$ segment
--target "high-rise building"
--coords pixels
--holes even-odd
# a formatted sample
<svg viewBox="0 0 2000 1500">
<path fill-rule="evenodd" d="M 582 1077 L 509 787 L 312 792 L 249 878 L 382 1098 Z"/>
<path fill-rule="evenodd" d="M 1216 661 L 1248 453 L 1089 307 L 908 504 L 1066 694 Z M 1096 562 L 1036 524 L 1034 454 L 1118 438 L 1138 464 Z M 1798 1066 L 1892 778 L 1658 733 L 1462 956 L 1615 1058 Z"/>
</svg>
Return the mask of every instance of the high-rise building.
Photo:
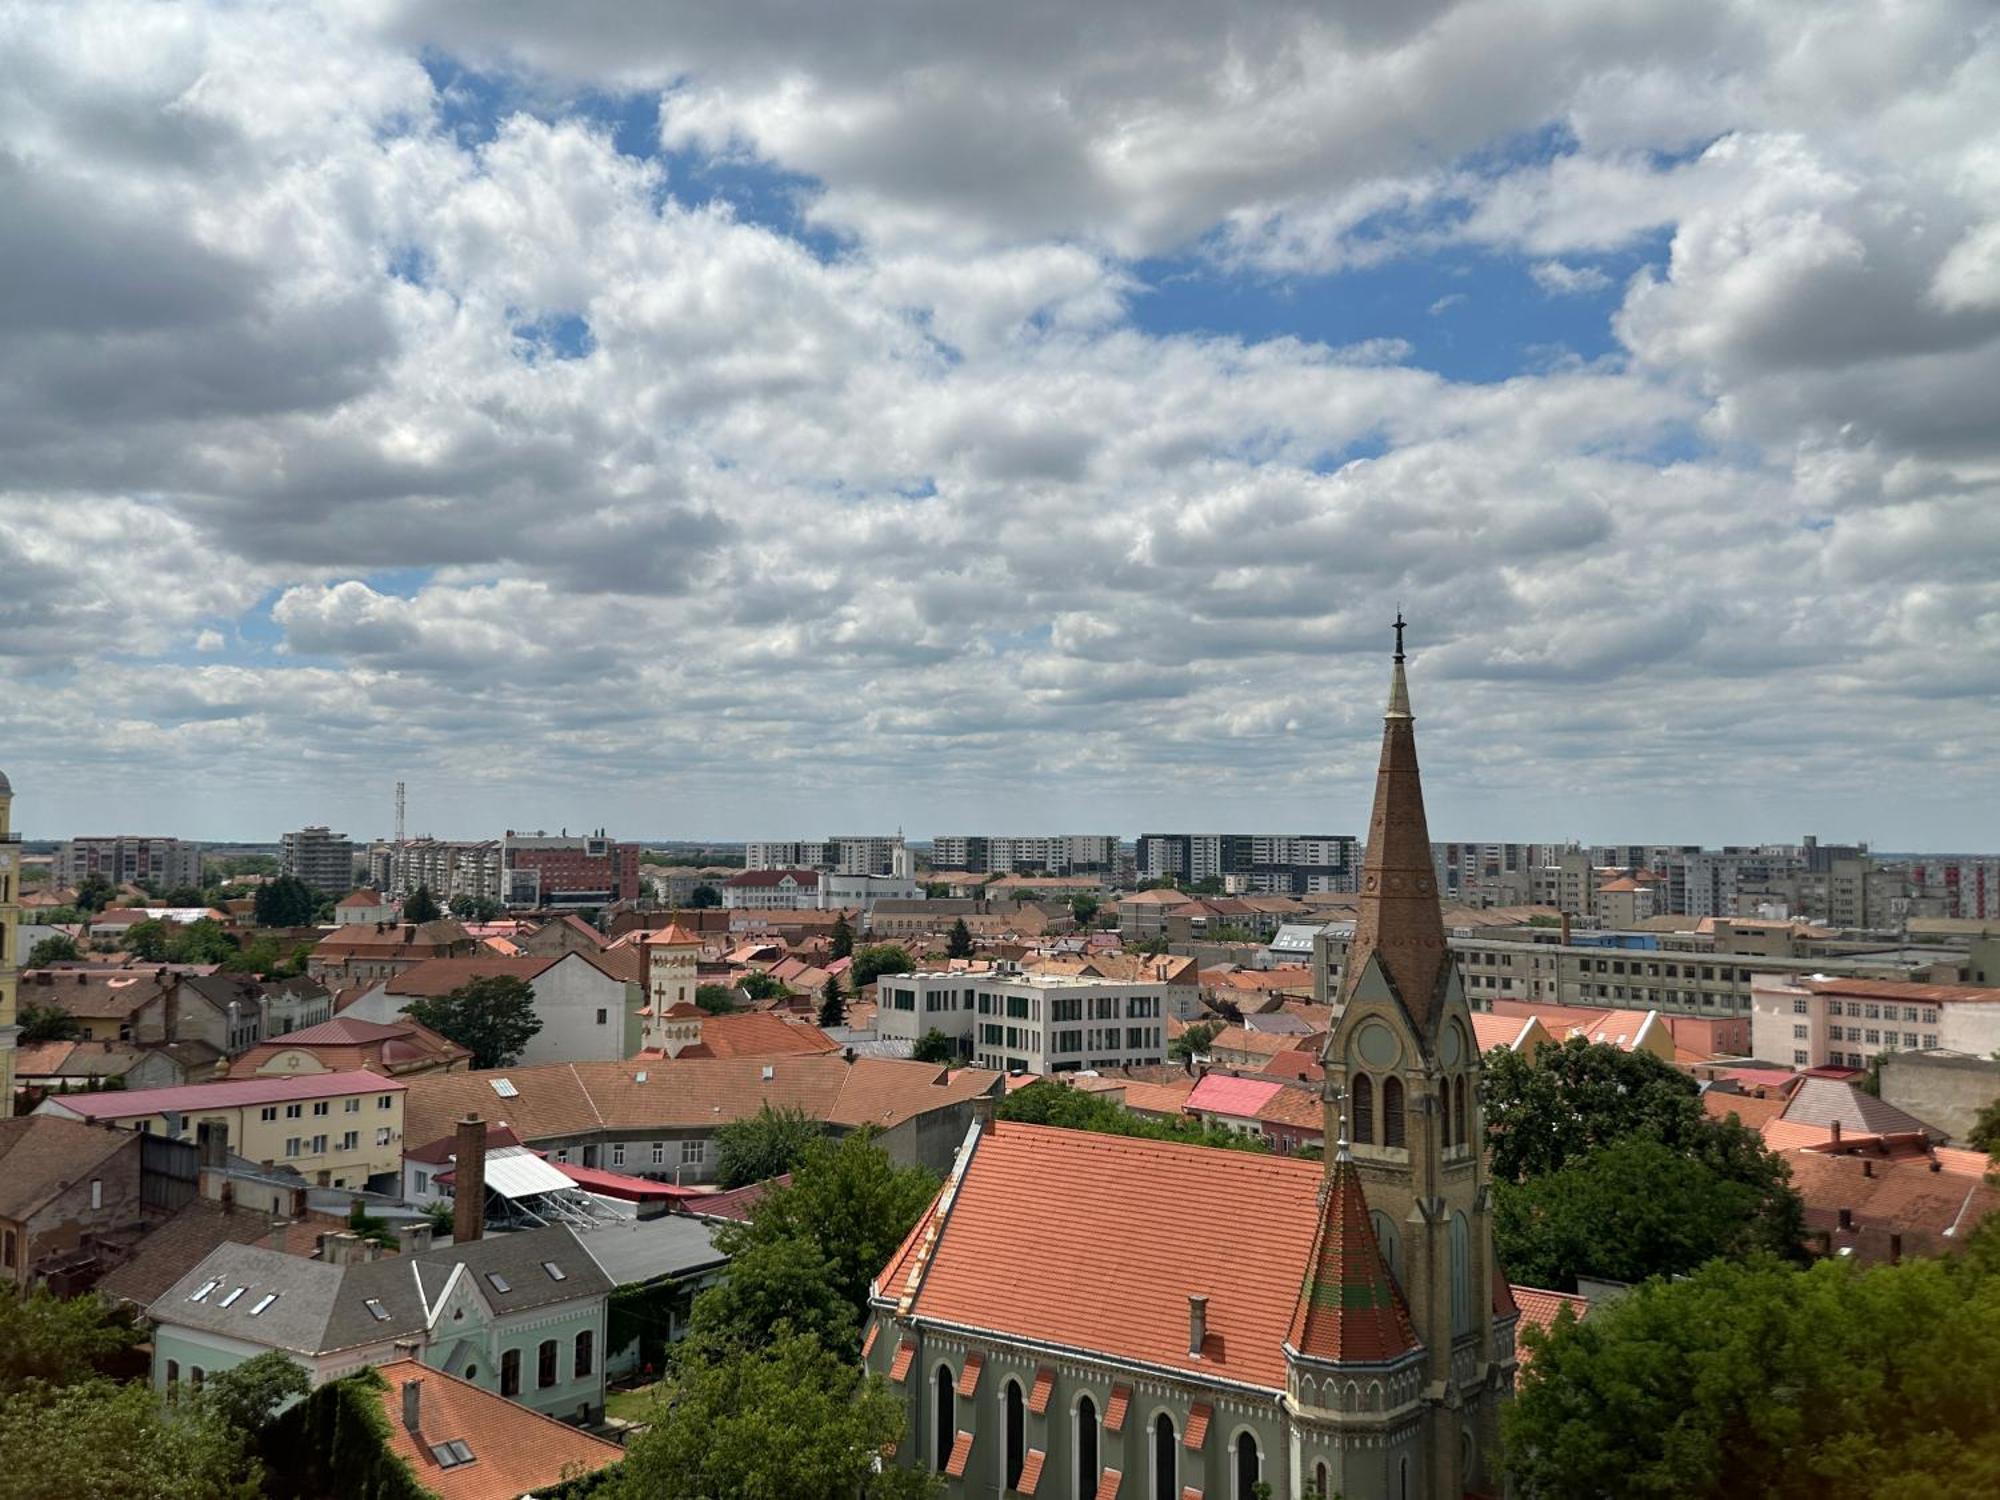
<svg viewBox="0 0 2000 1500">
<path fill-rule="evenodd" d="M 320 892 L 339 895 L 354 888 L 354 853 L 352 841 L 345 835 L 333 833 L 326 825 L 315 825 L 283 834 L 280 841 L 280 870 L 282 874 L 294 876 Z"/>
<path fill-rule="evenodd" d="M 171 837 L 115 835 L 76 837 L 60 844 L 54 861 L 55 881 L 60 886 L 75 886 L 96 874 L 114 886 L 144 879 L 159 887 L 198 886 L 202 883 L 202 857 L 200 847 Z"/>
<path fill-rule="evenodd" d="M 502 841 L 502 901 L 511 906 L 534 907 L 573 906 L 605 906 L 621 900 L 637 900 L 640 891 L 639 844 L 613 841 L 601 830 L 586 836 L 506 833 Z"/>
<path fill-rule="evenodd" d="M 6 774 L 0 770 L 0 1118 L 8 1117 L 13 1112 L 15 1054 L 19 1034 L 17 1004 L 18 971 L 21 957 L 18 951 L 19 889 L 21 854 L 19 837 L 11 829 L 12 786 Z"/>
<path fill-rule="evenodd" d="M 746 870 L 814 870 L 846 875 L 908 876 L 911 872 L 903 838 L 900 833 L 892 836 L 835 836 L 815 841 L 758 840 L 746 843 Z"/>
<path fill-rule="evenodd" d="M 933 839 L 932 862 L 935 869 L 981 873 L 1045 873 L 1053 875 L 1100 874 L 1110 877 L 1116 874 L 1122 841 L 1115 835 L 1070 835 L 1020 836 L 946 835 Z"/>
<path fill-rule="evenodd" d="M 1219 879 L 1224 890 L 1234 893 L 1301 894 L 1354 891 L 1358 864 L 1358 844 L 1351 835 L 1141 834 L 1137 847 L 1137 873 L 1140 880 L 1171 879 L 1184 884 Z"/>
</svg>

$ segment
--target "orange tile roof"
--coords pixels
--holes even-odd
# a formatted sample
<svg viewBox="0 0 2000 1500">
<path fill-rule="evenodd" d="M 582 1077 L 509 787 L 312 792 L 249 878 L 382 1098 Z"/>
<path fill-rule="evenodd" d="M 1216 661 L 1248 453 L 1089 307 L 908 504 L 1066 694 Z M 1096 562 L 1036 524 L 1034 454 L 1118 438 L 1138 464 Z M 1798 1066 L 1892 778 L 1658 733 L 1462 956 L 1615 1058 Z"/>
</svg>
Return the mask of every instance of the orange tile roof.
<svg viewBox="0 0 2000 1500">
<path fill-rule="evenodd" d="M 1054 1372 L 1047 1367 L 1040 1367 L 1036 1372 L 1027 1407 L 1030 1412 L 1040 1416 L 1046 1410 L 1054 1384 Z"/>
<path fill-rule="evenodd" d="M 1106 1409 L 1103 1425 L 1107 1431 L 1121 1432 L 1128 1409 L 1131 1393 L 1131 1386 L 1124 1384 L 1114 1384 Z"/>
<path fill-rule="evenodd" d="M 1561 1310 L 1566 1306 L 1578 1320 L 1590 1311 L 1590 1302 L 1583 1297 L 1516 1285 L 1511 1288 L 1514 1299 L 1521 1313 L 1515 1331 L 1515 1353 L 1517 1364 L 1524 1367 L 1531 1358 L 1522 1338 L 1523 1331 L 1531 1327 L 1545 1331 L 1553 1326 Z"/>
<path fill-rule="evenodd" d="M 969 1460 L 973 1442 L 973 1433 L 960 1429 L 956 1434 L 949 1456 L 945 1471 L 948 1476 L 955 1479 L 963 1478 Z"/>
<path fill-rule="evenodd" d="M 1728 1093 L 1709 1090 L 1701 1096 L 1705 1113 L 1719 1120 L 1725 1120 L 1734 1115 L 1744 1126 L 1757 1131 L 1781 1113 L 1787 1100 L 1780 1097 L 1761 1098 L 1749 1095 Z"/>
<path fill-rule="evenodd" d="M 893 1382 L 900 1383 L 906 1379 L 915 1355 L 916 1347 L 915 1342 L 905 1338 L 900 1344 L 893 1358 L 890 1373 L 890 1377 Z"/>
<path fill-rule="evenodd" d="M 1034 1496 L 1045 1461 L 1045 1454 L 1043 1450 L 1029 1448 L 1025 1454 L 1022 1469 L 1016 1487 L 1018 1493 L 1025 1496 Z"/>
<path fill-rule="evenodd" d="M 484 1389 L 412 1360 L 398 1359 L 376 1367 L 385 1385 L 375 1393 L 386 1420 L 389 1445 L 408 1465 L 420 1486 L 441 1500 L 510 1500 L 556 1484 L 571 1474 L 595 1472 L 623 1459 L 624 1449 Z M 401 1386 L 409 1379 L 421 1380 L 419 1431 L 413 1436 L 403 1423 Z M 440 1467 L 431 1447 L 454 1439 L 470 1447 L 474 1461 L 449 1468 Z"/>
<path fill-rule="evenodd" d="M 1183 1440 L 1184 1446 L 1192 1450 L 1199 1450 L 1204 1445 L 1213 1409 L 1206 1403 L 1195 1403 L 1190 1408 Z"/>
<path fill-rule="evenodd" d="M 1324 1103 L 1315 1090 L 1288 1086 L 1280 1088 L 1258 1111 L 1256 1117 L 1261 1123 L 1284 1126 L 1310 1133 L 1324 1133 Z"/>
<path fill-rule="evenodd" d="M 1203 1500 L 1203 1491 L 1198 1487 L 1190 1485 L 1182 1487 L 1181 1500 Z"/>
<path fill-rule="evenodd" d="M 1194 1086 L 1193 1081 L 1170 1084 L 1156 1084 L 1135 1080 L 1122 1081 L 1124 1107 L 1134 1112 L 1172 1116 L 1181 1114 Z"/>
<path fill-rule="evenodd" d="M 1419 1342 L 1404 1297 L 1385 1264 L 1371 1223 L 1359 1172 L 1344 1148 L 1332 1160 L 1306 1279 L 1298 1298 L 1286 1341 L 1303 1355 L 1333 1362 L 1383 1363 L 1418 1347 Z"/>
<path fill-rule="evenodd" d="M 1305 1082 L 1319 1082 L 1324 1076 L 1323 1066 L 1312 1052 L 1294 1049 L 1277 1053 L 1267 1062 L 1262 1071 L 1266 1076 L 1287 1078 Z"/>
<path fill-rule="evenodd" d="M 971 1398 L 975 1393 L 983 1366 L 983 1356 L 976 1351 L 967 1355 L 963 1363 L 956 1393 L 962 1398 Z"/>
<path fill-rule="evenodd" d="M 1096 1492 L 1096 1500 L 1115 1500 L 1122 1482 L 1122 1472 L 1114 1468 L 1104 1467 L 1100 1471 Z"/>
<path fill-rule="evenodd" d="M 561 959 L 562 955 L 517 957 L 496 955 L 487 957 L 430 958 L 413 965 L 386 981 L 387 994 L 398 996 L 432 997 L 445 995 L 474 979 L 489 977 L 511 977 L 531 982 Z"/>
<path fill-rule="evenodd" d="M 864 1336 L 862 1355 L 864 1359 L 870 1354 L 880 1330 L 880 1325 L 871 1322 Z"/>
<path fill-rule="evenodd" d="M 814 1025 L 788 1019 L 770 1012 L 747 1011 L 704 1018 L 701 1041 L 711 1057 L 726 1058 L 839 1052 L 839 1045 Z"/>
</svg>

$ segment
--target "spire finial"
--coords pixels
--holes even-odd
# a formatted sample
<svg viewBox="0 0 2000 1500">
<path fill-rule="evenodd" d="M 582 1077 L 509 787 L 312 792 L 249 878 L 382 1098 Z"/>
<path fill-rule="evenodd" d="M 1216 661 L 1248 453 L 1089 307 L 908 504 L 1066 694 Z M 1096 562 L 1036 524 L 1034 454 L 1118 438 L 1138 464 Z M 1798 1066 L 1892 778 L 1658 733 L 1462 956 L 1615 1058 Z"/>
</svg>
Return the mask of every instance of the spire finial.
<svg viewBox="0 0 2000 1500">
<path fill-rule="evenodd" d="M 1347 1096 L 1344 1090 L 1340 1097 L 1337 1116 L 1338 1124 L 1336 1148 L 1334 1160 L 1339 1161 L 1347 1161 L 1351 1159 L 1349 1148 L 1347 1109 Z"/>
<path fill-rule="evenodd" d="M 1406 622 L 1399 605 L 1393 625 L 1396 637 L 1394 660 L 1399 663 L 1405 661 L 1404 633 Z"/>
</svg>

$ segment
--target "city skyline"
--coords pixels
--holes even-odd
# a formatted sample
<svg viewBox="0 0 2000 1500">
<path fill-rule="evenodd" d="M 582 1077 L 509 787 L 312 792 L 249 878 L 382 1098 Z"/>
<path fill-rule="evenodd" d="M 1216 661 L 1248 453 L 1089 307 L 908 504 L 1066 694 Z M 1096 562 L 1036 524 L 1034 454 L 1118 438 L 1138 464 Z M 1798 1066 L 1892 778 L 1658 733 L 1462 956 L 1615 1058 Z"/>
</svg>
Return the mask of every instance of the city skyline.
<svg viewBox="0 0 2000 1500">
<path fill-rule="evenodd" d="M 526 6 L 148 6 L 85 0 L 0 16 L 0 168 L 15 206 L 0 304 L 0 750 L 28 837 L 129 830 L 260 841 L 308 823 L 386 831 L 393 781 L 410 783 L 413 832 L 602 826 L 650 837 L 774 837 L 832 826 L 1357 829 L 1365 815 L 1388 619 L 1408 611 L 1439 828 L 1465 839 L 1758 843 L 1800 836 L 1938 850 L 2000 849 L 2000 187 L 1989 145 L 2000 102 L 1990 8 L 1694 4 L 1356 7 L 1045 7 L 801 15 L 792 7 L 598 7 L 588 28 Z"/>
</svg>

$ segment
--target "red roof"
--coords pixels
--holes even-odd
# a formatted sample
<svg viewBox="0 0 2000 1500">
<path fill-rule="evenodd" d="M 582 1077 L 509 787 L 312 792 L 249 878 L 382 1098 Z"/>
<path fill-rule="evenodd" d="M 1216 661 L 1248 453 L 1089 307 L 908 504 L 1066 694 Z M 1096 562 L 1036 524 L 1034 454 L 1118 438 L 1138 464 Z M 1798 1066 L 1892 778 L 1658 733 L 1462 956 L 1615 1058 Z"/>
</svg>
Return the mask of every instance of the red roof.
<svg viewBox="0 0 2000 1500">
<path fill-rule="evenodd" d="M 415 1361 L 400 1358 L 376 1367 L 384 1386 L 370 1393 L 380 1406 L 388 1446 L 405 1461 L 421 1488 L 443 1500 L 514 1500 L 517 1496 L 543 1491 L 572 1476 L 595 1472 L 623 1459 L 624 1449 L 480 1387 Z M 412 1435 L 403 1422 L 403 1384 L 420 1381 L 418 1432 Z M 472 1460 L 444 1468 L 433 1449 L 453 1441 L 466 1444 Z"/>
<path fill-rule="evenodd" d="M 1045 1412 L 1052 1393 L 1054 1381 L 1054 1372 L 1047 1367 L 1039 1367 L 1036 1372 L 1026 1408 L 1032 1413 L 1039 1415 Z"/>
<path fill-rule="evenodd" d="M 1545 1331 L 1553 1326 L 1562 1309 L 1567 1307 L 1576 1319 L 1584 1317 L 1591 1308 L 1588 1300 L 1579 1296 L 1515 1285 L 1511 1289 L 1521 1315 L 1516 1327 L 1516 1362 L 1524 1368 L 1531 1358 L 1521 1336 L 1523 1331 L 1531 1327 Z"/>
<path fill-rule="evenodd" d="M 694 1190 L 678 1187 L 673 1184 L 557 1161 L 553 1165 L 581 1187 L 598 1194 L 631 1202 L 664 1201 L 683 1203 L 706 1195 Z"/>
<path fill-rule="evenodd" d="M 1208 1074 L 1198 1082 L 1186 1101 L 1186 1109 L 1196 1112 L 1202 1111 L 1249 1119 L 1256 1118 L 1260 1110 L 1286 1087 L 1280 1082 L 1252 1077 L 1239 1077 L 1223 1074 Z"/>
<path fill-rule="evenodd" d="M 1323 1206 L 1305 1281 L 1298 1299 L 1287 1341 L 1303 1355 L 1332 1362 L 1384 1363 L 1420 1345 L 1402 1294 L 1385 1264 L 1371 1223 L 1360 1176 L 1344 1148 L 1334 1158 L 1322 1194 Z"/>
<path fill-rule="evenodd" d="M 1026 1451 L 1020 1476 L 1016 1488 L 1018 1493 L 1025 1496 L 1035 1495 L 1036 1488 L 1045 1463 L 1046 1456 L 1043 1450 L 1031 1448 Z"/>
<path fill-rule="evenodd" d="M 145 1116 L 170 1111 L 186 1112 L 370 1093 L 405 1092 L 406 1083 L 361 1069 L 287 1078 L 248 1079 L 147 1090 L 53 1096 L 51 1102 L 88 1119 L 113 1119 Z"/>
<path fill-rule="evenodd" d="M 1196 1403 L 1191 1406 L 1183 1438 L 1184 1446 L 1192 1450 L 1198 1450 L 1204 1445 L 1213 1409 L 1206 1403 Z"/>
<path fill-rule="evenodd" d="M 963 1363 L 956 1393 L 963 1398 L 971 1398 L 975 1393 L 980 1375 L 983 1368 L 983 1356 L 976 1351 L 967 1355 Z"/>
<path fill-rule="evenodd" d="M 915 1356 L 916 1346 L 912 1340 L 904 1339 L 900 1344 L 893 1358 L 890 1373 L 891 1380 L 899 1383 L 905 1380 Z"/>
</svg>

